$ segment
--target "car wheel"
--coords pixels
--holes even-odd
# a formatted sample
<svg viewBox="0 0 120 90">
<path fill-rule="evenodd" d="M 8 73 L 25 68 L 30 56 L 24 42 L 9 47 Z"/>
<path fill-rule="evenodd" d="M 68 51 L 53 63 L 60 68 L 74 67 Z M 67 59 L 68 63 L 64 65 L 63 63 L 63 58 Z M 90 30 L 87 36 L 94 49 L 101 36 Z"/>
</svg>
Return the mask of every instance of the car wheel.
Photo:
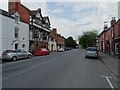
<svg viewBox="0 0 120 90">
<path fill-rule="evenodd" d="M 15 56 L 11 59 L 14 61 L 18 60 L 17 59 L 17 57 Z"/>
<path fill-rule="evenodd" d="M 31 58 L 31 55 L 28 55 L 28 59 Z"/>
</svg>

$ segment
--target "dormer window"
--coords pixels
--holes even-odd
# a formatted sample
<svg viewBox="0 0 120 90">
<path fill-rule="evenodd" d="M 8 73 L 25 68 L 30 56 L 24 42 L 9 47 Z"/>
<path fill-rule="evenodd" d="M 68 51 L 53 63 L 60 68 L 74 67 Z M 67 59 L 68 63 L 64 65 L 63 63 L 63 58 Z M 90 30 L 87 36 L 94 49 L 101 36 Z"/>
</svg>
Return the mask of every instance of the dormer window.
<svg viewBox="0 0 120 90">
<path fill-rule="evenodd" d="M 16 16 L 14 16 L 15 18 L 15 22 L 18 23 L 19 21 L 19 19 L 20 17 L 18 12 L 17 11 L 14 15 Z"/>
<path fill-rule="evenodd" d="M 19 16 L 15 15 L 15 22 L 18 22 L 19 20 Z"/>
</svg>

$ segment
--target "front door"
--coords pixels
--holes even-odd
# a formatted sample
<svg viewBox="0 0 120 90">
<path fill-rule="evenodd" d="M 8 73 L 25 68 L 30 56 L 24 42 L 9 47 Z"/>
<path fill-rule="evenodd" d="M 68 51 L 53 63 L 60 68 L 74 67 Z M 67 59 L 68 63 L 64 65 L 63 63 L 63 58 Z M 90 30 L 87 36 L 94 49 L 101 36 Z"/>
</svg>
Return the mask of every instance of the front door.
<svg viewBox="0 0 120 90">
<path fill-rule="evenodd" d="M 18 49 L 18 44 L 15 44 L 15 49 Z"/>
</svg>

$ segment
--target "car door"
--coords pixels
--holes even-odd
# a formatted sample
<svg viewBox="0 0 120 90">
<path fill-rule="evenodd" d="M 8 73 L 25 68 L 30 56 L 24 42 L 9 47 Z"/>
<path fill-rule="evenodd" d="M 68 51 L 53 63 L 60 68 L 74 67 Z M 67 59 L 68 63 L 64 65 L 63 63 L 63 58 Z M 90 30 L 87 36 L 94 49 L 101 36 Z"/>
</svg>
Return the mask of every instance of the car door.
<svg viewBox="0 0 120 90">
<path fill-rule="evenodd" d="M 27 52 L 25 50 L 21 50 L 22 54 L 22 58 L 27 58 L 28 56 Z"/>
<path fill-rule="evenodd" d="M 25 58 L 29 57 L 28 56 L 28 55 L 27 51 L 23 50 L 24 59 Z"/>
<path fill-rule="evenodd" d="M 20 59 L 21 59 L 22 55 L 21 51 L 19 50 L 15 50 L 17 58 Z"/>
</svg>

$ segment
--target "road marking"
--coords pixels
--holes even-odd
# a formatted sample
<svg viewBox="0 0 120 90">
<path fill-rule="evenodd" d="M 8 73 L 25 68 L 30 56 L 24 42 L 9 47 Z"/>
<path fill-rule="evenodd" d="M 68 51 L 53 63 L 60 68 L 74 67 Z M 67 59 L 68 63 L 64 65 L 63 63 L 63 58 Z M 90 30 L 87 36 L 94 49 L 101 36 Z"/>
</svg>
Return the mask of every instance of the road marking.
<svg viewBox="0 0 120 90">
<path fill-rule="evenodd" d="M 109 76 L 101 76 L 101 77 L 105 78 L 112 89 L 113 90 L 115 90 L 114 86 L 112 84 L 109 79 L 109 78 L 113 78 Z"/>
</svg>

